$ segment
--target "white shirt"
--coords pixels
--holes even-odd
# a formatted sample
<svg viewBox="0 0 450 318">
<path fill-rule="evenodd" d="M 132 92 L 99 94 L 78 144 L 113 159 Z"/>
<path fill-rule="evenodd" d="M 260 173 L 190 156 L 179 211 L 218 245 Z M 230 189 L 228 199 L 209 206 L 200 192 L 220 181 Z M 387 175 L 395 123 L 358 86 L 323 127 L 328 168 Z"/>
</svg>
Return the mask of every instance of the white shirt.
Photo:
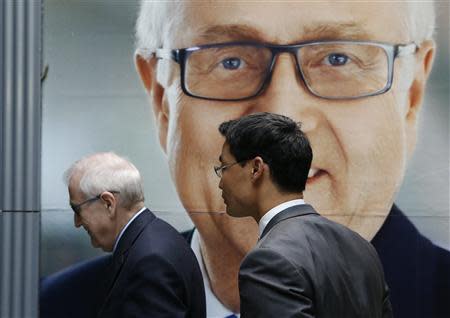
<svg viewBox="0 0 450 318">
<path fill-rule="evenodd" d="M 212 292 L 209 280 L 203 261 L 200 248 L 200 243 L 198 231 L 195 228 L 190 245 L 196 257 L 200 267 L 204 283 L 206 303 L 207 318 L 223 318 L 233 314 L 239 317 L 241 316 L 237 313 L 234 313 L 225 307 Z"/>
<path fill-rule="evenodd" d="M 136 213 L 128 222 L 122 229 L 117 238 L 114 245 L 113 252 L 114 253 L 118 244 L 118 243 L 120 240 L 120 239 L 127 228 L 134 220 L 135 219 L 143 212 L 148 208 L 144 207 Z"/>
<path fill-rule="evenodd" d="M 260 220 L 259 225 L 259 235 L 261 236 L 265 228 L 272 218 L 282 211 L 290 207 L 297 205 L 301 205 L 305 204 L 304 200 L 302 199 L 297 199 L 293 200 L 287 201 L 274 207 L 267 212 Z"/>
</svg>

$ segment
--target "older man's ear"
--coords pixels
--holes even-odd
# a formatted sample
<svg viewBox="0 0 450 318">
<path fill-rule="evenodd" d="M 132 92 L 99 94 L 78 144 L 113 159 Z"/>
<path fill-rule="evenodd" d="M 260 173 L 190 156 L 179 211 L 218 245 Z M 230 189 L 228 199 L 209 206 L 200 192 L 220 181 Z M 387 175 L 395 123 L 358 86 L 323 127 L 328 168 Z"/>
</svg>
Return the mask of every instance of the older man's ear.
<svg viewBox="0 0 450 318">
<path fill-rule="evenodd" d="M 110 218 L 115 218 L 116 212 L 117 202 L 116 198 L 113 193 L 106 191 L 101 194 L 101 199 L 110 216 Z"/>
<path fill-rule="evenodd" d="M 409 110 L 407 116 L 416 116 L 417 112 L 419 111 L 423 101 L 426 83 L 429 76 L 432 68 L 435 55 L 435 42 L 431 40 L 427 40 L 420 44 L 420 46 L 415 56 L 416 65 L 415 69 L 414 78 L 410 90 L 410 95 L 409 93 L 410 101 Z"/>
<path fill-rule="evenodd" d="M 162 149 L 166 152 L 167 139 L 169 115 L 169 109 L 166 101 L 164 97 L 165 89 L 157 80 L 157 59 L 153 57 L 149 58 L 145 58 L 139 54 L 135 54 L 135 63 L 137 71 L 147 92 L 151 102 L 159 133 L 159 139 Z"/>
<path fill-rule="evenodd" d="M 414 78 L 410 88 L 409 89 L 408 109 L 406 115 L 406 135 L 408 139 L 407 145 L 408 147 L 408 156 L 410 157 L 415 149 L 417 129 L 417 118 L 423 102 L 425 93 L 426 84 L 432 68 L 435 55 L 435 42 L 432 40 L 427 40 L 420 44 L 420 46 L 415 56 L 415 65 Z"/>
</svg>

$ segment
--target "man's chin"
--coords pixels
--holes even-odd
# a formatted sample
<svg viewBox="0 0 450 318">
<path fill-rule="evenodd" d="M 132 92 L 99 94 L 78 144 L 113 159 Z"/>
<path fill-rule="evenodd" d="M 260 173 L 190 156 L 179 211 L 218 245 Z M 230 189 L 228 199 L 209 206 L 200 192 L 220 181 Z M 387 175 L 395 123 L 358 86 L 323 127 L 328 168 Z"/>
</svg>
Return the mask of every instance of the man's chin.
<svg viewBox="0 0 450 318">
<path fill-rule="evenodd" d="M 231 208 L 230 208 L 227 206 L 225 210 L 227 215 L 231 217 L 238 218 L 248 217 L 250 215 L 245 215 L 239 211 L 234 210 Z"/>
</svg>

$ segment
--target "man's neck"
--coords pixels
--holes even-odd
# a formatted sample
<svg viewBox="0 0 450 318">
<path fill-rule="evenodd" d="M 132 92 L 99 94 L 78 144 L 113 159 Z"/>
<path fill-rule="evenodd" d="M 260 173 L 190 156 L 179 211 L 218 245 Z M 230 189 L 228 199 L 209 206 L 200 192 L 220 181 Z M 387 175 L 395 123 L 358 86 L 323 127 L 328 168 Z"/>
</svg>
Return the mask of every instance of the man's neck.
<svg viewBox="0 0 450 318">
<path fill-rule="evenodd" d="M 255 246 L 258 236 L 258 227 L 252 218 L 236 219 L 225 215 L 220 218 L 214 219 L 210 222 L 203 220 L 200 222 L 195 222 L 199 233 L 200 245 L 203 261 L 208 277 L 212 291 L 221 303 L 233 312 L 239 312 L 238 272 L 241 262 L 247 253 Z M 220 226 L 216 227 L 219 222 Z"/>
<path fill-rule="evenodd" d="M 303 193 L 301 192 L 299 193 L 275 193 L 275 195 L 270 196 L 266 196 L 264 200 L 261 201 L 260 210 L 259 208 L 258 214 L 254 217 L 256 222 L 259 224 L 260 221 L 263 216 L 275 207 L 285 202 L 286 202 L 298 199 L 303 199 Z"/>
<path fill-rule="evenodd" d="M 143 208 L 144 208 L 144 204 L 143 203 L 139 203 L 128 209 L 118 210 L 118 218 L 116 223 L 115 234 L 115 242 L 113 246 L 113 248 L 117 245 L 117 241 L 119 238 L 120 234 L 124 228 L 134 216 L 137 213 Z"/>
<path fill-rule="evenodd" d="M 201 239 L 200 246 L 204 263 L 208 276 L 212 292 L 224 306 L 234 312 L 240 312 L 240 302 L 238 286 L 238 275 L 240 264 L 243 258 L 243 255 L 237 255 L 233 249 L 229 247 L 225 241 L 220 248 L 212 248 Z"/>
</svg>

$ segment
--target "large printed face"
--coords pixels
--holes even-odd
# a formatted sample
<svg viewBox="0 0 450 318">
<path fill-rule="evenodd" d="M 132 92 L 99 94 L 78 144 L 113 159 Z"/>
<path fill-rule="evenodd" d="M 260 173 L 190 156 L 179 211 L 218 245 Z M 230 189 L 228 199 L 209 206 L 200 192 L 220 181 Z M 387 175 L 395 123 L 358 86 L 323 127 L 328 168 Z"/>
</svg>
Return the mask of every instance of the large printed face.
<svg viewBox="0 0 450 318">
<path fill-rule="evenodd" d="M 420 48 L 416 55 L 396 59 L 394 67 L 394 83 L 390 91 L 381 95 L 352 100 L 328 100 L 316 97 L 307 91 L 295 68 L 295 61 L 290 54 L 279 54 L 269 85 L 261 95 L 245 101 L 231 102 L 203 100 L 187 96 L 181 92 L 179 66 L 174 62 L 159 62 L 138 63 L 139 71 L 151 96 L 159 129 L 161 143 L 167 155 L 172 176 L 181 200 L 203 237 L 218 231 L 243 252 L 247 251 L 256 239 L 257 227 L 253 220 L 246 218 L 234 219 L 224 213 L 225 208 L 213 169 L 224 141 L 217 129 L 220 123 L 254 112 L 265 111 L 283 114 L 300 122 L 311 143 L 314 155 L 311 174 L 304 195 L 305 201 L 311 204 L 323 215 L 345 224 L 370 240 L 382 224 L 392 204 L 403 177 L 406 162 L 414 147 L 415 141 L 416 116 L 421 103 L 424 86 L 434 53 L 432 42 Z M 401 2 L 391 5 L 362 2 L 338 4 L 334 1 L 306 2 L 222 2 L 192 3 L 186 1 L 174 26 L 164 44 L 168 48 L 182 48 L 205 44 L 247 40 L 278 44 L 290 44 L 308 40 L 325 39 L 364 40 L 406 44 L 411 41 L 405 24 L 407 11 Z"/>
</svg>

